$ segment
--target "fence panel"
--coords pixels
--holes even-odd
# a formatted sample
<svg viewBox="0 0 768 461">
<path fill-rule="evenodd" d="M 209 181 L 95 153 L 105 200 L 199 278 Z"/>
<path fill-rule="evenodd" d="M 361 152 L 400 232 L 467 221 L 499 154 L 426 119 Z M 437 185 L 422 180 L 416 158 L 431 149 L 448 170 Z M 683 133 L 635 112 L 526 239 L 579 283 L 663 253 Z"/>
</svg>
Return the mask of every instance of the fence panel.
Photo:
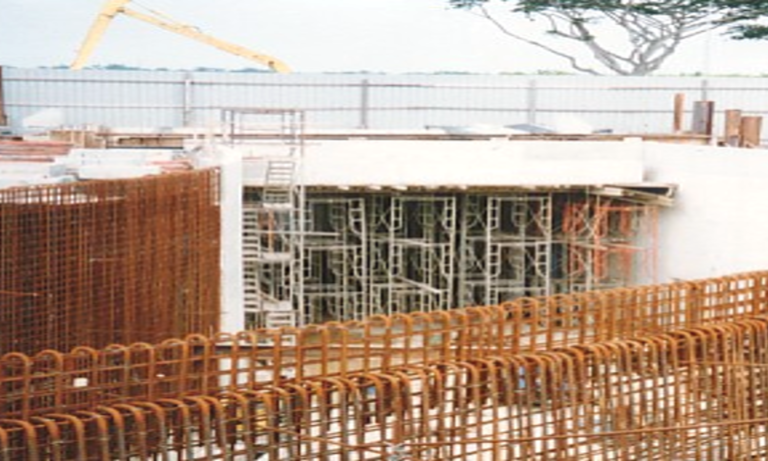
<svg viewBox="0 0 768 461">
<path fill-rule="evenodd" d="M 306 111 L 310 129 L 335 129 L 420 130 L 430 127 L 459 127 L 472 130 L 489 130 L 522 123 L 536 124 L 568 130 L 608 130 L 617 133 L 668 133 L 672 127 L 673 100 L 676 93 L 685 93 L 689 109 L 696 100 L 710 99 L 716 102 L 716 125 L 721 126 L 724 109 L 741 109 L 748 115 L 768 115 L 768 86 L 762 78 L 522 76 L 516 75 L 471 75 L 297 74 L 131 71 L 24 69 L 4 69 L 5 105 L 12 127 L 18 131 L 39 126 L 60 126 L 101 125 L 116 128 L 167 130 L 181 127 L 207 129 L 220 123 L 222 109 L 241 108 L 290 108 Z"/>
</svg>

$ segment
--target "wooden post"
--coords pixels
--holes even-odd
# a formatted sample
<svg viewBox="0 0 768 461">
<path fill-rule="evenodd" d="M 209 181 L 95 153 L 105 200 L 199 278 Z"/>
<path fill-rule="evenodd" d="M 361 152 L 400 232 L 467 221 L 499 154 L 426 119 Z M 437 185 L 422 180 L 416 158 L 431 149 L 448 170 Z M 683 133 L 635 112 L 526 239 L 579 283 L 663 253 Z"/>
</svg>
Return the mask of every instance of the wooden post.
<svg viewBox="0 0 768 461">
<path fill-rule="evenodd" d="M 674 100 L 674 110 L 673 129 L 673 133 L 678 134 L 683 133 L 684 113 L 685 93 L 676 93 Z"/>
<path fill-rule="evenodd" d="M 713 131 L 713 125 L 714 103 L 713 101 L 696 101 L 694 104 L 694 108 L 692 126 L 692 132 L 695 134 L 712 135 Z"/>
<path fill-rule="evenodd" d="M 725 110 L 725 122 L 724 137 L 723 141 L 726 146 L 737 147 L 741 144 L 741 130 L 742 110 L 731 109 L 733 110 Z"/>
<path fill-rule="evenodd" d="M 746 116 L 741 118 L 741 147 L 758 147 L 760 144 L 762 117 L 758 116 Z"/>
</svg>

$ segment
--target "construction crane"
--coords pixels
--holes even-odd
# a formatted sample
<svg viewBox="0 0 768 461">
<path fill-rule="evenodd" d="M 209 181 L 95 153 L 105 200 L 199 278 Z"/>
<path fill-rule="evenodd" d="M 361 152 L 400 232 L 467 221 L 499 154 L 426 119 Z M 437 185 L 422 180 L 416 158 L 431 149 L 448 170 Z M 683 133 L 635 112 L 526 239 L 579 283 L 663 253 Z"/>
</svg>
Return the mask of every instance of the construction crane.
<svg viewBox="0 0 768 461">
<path fill-rule="evenodd" d="M 107 0 L 86 36 L 78 53 L 70 68 L 75 70 L 83 68 L 101 39 L 110 23 L 119 13 L 199 41 L 222 50 L 266 65 L 273 70 L 280 73 L 287 73 L 291 70 L 285 63 L 273 57 L 259 53 L 238 45 L 227 42 L 203 33 L 195 27 L 177 21 L 163 14 L 153 10 L 144 13 L 125 7 L 132 0 Z"/>
</svg>

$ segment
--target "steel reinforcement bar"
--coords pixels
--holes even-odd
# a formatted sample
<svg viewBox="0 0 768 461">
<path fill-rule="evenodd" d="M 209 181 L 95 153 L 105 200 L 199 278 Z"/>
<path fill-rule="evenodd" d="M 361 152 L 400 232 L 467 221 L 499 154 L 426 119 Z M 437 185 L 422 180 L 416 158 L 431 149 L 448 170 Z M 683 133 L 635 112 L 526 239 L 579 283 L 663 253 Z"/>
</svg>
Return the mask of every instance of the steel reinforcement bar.
<svg viewBox="0 0 768 461">
<path fill-rule="evenodd" d="M 21 352 L 30 356 L 46 349 L 65 350 L 85 346 L 101 348 L 113 343 L 158 342 L 168 338 L 203 332 L 210 334 L 219 330 L 220 235 L 219 172 L 215 168 L 140 178 L 0 189 L 0 354 Z"/>
<path fill-rule="evenodd" d="M 195 335 L 154 344 L 111 345 L 102 349 L 79 347 L 65 353 L 49 350 L 33 355 L 11 352 L 0 357 L 0 414 L 10 418 L 28 418 L 56 411 L 81 410 L 135 400 L 152 400 L 191 395 L 211 395 L 225 390 L 234 391 L 270 384 L 278 385 L 290 378 L 345 377 L 353 373 L 370 372 L 439 361 L 461 361 L 501 354 L 531 352 L 658 333 L 674 329 L 751 317 L 768 311 L 768 272 L 757 272 L 707 280 L 521 300 L 497 306 L 373 317 L 365 321 L 316 325 L 300 329 L 260 330 L 211 336 Z"/>
<path fill-rule="evenodd" d="M 544 351 L 500 354 L 392 368 L 385 371 L 352 373 L 342 377 L 320 377 L 249 390 L 223 391 L 206 396 L 178 395 L 174 397 L 95 406 L 85 411 L 54 411 L 28 419 L 0 419 L 0 461 L 141 459 L 146 460 L 439 460 L 682 460 L 761 459 L 768 448 L 768 315 L 622 340 L 611 340 Z"/>
</svg>

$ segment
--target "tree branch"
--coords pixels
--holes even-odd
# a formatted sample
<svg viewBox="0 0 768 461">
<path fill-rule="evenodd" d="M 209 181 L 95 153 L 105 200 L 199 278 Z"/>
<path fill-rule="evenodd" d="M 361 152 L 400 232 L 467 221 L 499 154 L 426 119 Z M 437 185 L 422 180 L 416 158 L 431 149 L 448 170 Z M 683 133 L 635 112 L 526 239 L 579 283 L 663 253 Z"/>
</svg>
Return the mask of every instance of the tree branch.
<svg viewBox="0 0 768 461">
<path fill-rule="evenodd" d="M 603 75 L 592 68 L 588 68 L 581 65 L 576 58 L 540 42 L 517 34 L 511 31 L 503 24 L 491 15 L 484 6 L 478 6 L 479 10 L 483 13 L 481 16 L 487 19 L 499 29 L 503 33 L 515 39 L 539 48 L 564 59 L 570 63 L 571 67 L 578 71 L 593 75 Z"/>
<path fill-rule="evenodd" d="M 517 0 L 510 12 L 514 15 L 524 15 L 532 19 L 543 19 L 548 22 L 550 36 L 580 44 L 591 52 L 592 58 L 582 60 L 560 47 L 518 33 L 505 25 L 492 14 L 486 6 L 495 0 L 448 0 L 452 4 L 469 10 L 488 20 L 504 34 L 518 41 L 531 45 L 568 61 L 573 69 L 593 75 L 600 75 L 598 68 L 602 67 L 622 75 L 644 75 L 657 70 L 677 49 L 683 41 L 716 29 L 746 27 L 768 12 L 768 0 L 751 3 L 732 0 L 540 0 Z M 617 42 L 600 37 L 595 32 L 600 25 L 607 25 L 624 31 L 628 46 L 616 46 Z M 588 60 L 600 64 L 597 68 L 584 63 Z M 738 31 L 731 34 L 738 37 Z M 513 0 L 498 0 L 504 2 Z"/>
</svg>

